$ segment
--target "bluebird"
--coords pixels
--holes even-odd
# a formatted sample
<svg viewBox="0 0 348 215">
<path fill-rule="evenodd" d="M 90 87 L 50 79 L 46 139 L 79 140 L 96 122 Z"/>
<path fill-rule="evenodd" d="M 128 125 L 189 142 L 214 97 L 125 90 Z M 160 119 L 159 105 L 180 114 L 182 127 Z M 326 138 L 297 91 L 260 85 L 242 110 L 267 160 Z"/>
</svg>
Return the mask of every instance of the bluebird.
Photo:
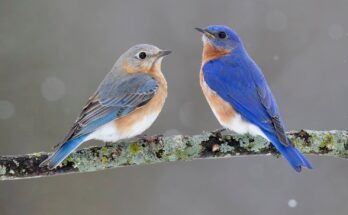
<svg viewBox="0 0 348 215">
<path fill-rule="evenodd" d="M 248 54 L 240 38 L 235 31 L 226 26 L 216 25 L 195 29 L 202 33 L 203 47 L 202 61 L 200 75 L 200 84 L 204 94 L 214 114 L 222 126 L 240 134 L 248 133 L 255 136 L 259 135 L 271 142 L 297 172 L 301 171 L 302 167 L 312 168 L 309 162 L 295 147 L 286 135 L 283 121 L 280 115 L 276 101 L 260 68 Z"/>
<path fill-rule="evenodd" d="M 161 62 L 164 57 L 172 52 L 168 50 L 161 50 L 155 46 L 146 44 L 140 44 L 132 47 L 122 55 L 116 62 L 111 70 L 100 84 L 96 91 L 90 98 L 65 138 L 54 153 L 39 165 L 46 166 L 50 169 L 57 167 L 61 162 L 79 146 L 86 141 L 94 139 L 109 142 L 115 142 L 122 139 L 133 137 L 140 134 L 151 126 L 158 116 L 162 109 L 167 95 L 167 83 L 165 78 L 161 71 Z"/>
</svg>

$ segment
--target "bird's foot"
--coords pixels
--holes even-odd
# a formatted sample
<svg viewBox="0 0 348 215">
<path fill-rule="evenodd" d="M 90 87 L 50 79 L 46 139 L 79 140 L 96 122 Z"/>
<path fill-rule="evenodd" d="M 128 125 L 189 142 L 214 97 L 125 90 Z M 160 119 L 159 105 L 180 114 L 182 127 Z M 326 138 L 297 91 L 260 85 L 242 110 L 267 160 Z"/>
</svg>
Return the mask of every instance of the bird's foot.
<svg viewBox="0 0 348 215">
<path fill-rule="evenodd" d="M 221 128 L 217 129 L 211 132 L 214 134 L 221 134 L 226 131 L 226 128 Z"/>
<path fill-rule="evenodd" d="M 112 142 L 105 142 L 105 147 L 112 147 L 114 143 Z"/>
<path fill-rule="evenodd" d="M 152 143 L 150 142 L 155 142 L 158 138 L 158 136 L 150 136 L 144 135 L 140 135 L 138 136 L 137 137 L 137 138 L 145 142 Z"/>
</svg>

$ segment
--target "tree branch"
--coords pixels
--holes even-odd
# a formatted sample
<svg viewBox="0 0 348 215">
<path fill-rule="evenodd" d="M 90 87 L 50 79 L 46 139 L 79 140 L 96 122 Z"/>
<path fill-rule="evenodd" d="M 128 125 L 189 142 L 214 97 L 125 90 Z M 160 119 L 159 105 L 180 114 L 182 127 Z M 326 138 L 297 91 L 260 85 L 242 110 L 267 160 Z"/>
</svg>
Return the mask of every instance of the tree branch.
<svg viewBox="0 0 348 215">
<path fill-rule="evenodd" d="M 103 146 L 95 146 L 79 150 L 72 154 L 57 168 L 53 170 L 49 170 L 46 168 L 39 168 L 39 164 L 49 156 L 49 153 L 43 152 L 24 155 L 12 156 L 4 156 L 0 157 L 0 180 L 7 180 L 48 176 L 72 173 L 92 172 L 105 169 L 129 166 L 181 160 L 185 161 L 208 158 L 221 158 L 239 156 L 262 155 L 279 155 L 275 148 L 268 142 L 260 137 L 254 137 L 247 135 L 223 135 L 218 131 L 191 136 L 184 136 L 180 135 L 165 137 L 161 136 L 145 137 L 115 144 L 106 144 Z M 296 146 L 305 154 L 325 155 L 348 159 L 348 132 L 344 131 L 318 131 L 302 130 L 298 132 L 287 132 L 290 138 Z"/>
</svg>

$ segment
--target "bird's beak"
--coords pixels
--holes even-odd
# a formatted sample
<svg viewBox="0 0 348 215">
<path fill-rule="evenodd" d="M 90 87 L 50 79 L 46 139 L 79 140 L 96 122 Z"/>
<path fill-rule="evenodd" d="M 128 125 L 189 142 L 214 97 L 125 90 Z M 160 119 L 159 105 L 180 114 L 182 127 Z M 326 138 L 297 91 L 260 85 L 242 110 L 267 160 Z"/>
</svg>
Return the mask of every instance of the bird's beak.
<svg viewBox="0 0 348 215">
<path fill-rule="evenodd" d="M 196 28 L 194 29 L 202 33 L 207 37 L 210 39 L 216 38 L 215 37 L 215 35 L 207 30 L 208 29 Z"/>
<path fill-rule="evenodd" d="M 157 55 L 159 57 L 157 58 L 163 57 L 170 54 L 171 53 L 173 52 L 170 50 L 162 50 L 160 51 L 159 51 Z"/>
</svg>

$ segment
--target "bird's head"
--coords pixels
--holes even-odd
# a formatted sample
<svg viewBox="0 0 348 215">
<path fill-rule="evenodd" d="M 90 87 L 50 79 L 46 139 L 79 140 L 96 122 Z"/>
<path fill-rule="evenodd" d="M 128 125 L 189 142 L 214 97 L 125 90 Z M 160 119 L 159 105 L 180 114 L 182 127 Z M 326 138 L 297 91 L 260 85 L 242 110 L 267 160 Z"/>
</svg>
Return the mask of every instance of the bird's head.
<svg viewBox="0 0 348 215">
<path fill-rule="evenodd" d="M 134 46 L 129 49 L 121 56 L 119 60 L 118 60 L 123 69 L 128 73 L 132 73 L 141 72 L 150 73 L 156 71 L 160 69 L 162 58 L 167 55 L 171 53 L 171 51 L 167 50 L 162 50 L 157 47 L 153 45 L 145 44 L 140 44 Z"/>
<path fill-rule="evenodd" d="M 202 38 L 204 47 L 204 52 L 208 52 L 205 54 L 214 55 L 209 57 L 213 58 L 213 57 L 217 58 L 223 55 L 225 55 L 240 47 L 242 47 L 242 43 L 241 40 L 237 34 L 234 30 L 226 26 L 220 25 L 212 25 L 205 28 L 195 28 L 195 29 L 203 34 Z"/>
</svg>

